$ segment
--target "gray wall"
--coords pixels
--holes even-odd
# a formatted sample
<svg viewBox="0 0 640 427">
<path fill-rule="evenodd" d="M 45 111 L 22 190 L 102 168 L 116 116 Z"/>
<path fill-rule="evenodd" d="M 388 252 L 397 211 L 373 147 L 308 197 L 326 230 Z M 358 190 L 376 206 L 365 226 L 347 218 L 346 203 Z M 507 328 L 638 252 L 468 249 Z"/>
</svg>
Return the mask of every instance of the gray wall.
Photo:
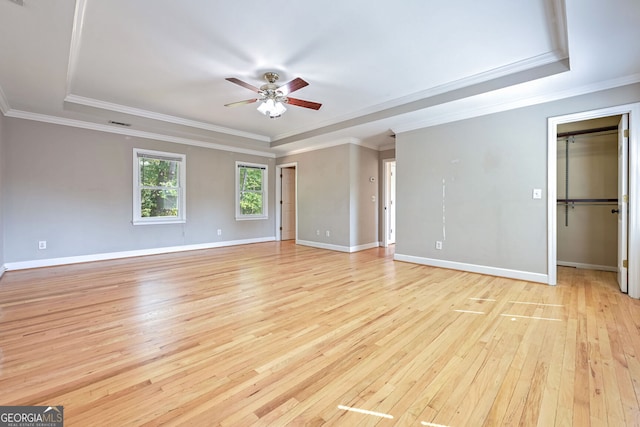
<svg viewBox="0 0 640 427">
<path fill-rule="evenodd" d="M 4 217 L 3 212 L 5 208 L 4 203 L 4 173 L 5 175 L 4 148 L 5 144 L 4 142 L 5 126 L 4 124 L 5 118 L 0 112 L 0 275 L 4 269 L 5 258 L 4 243 Z"/>
<path fill-rule="evenodd" d="M 547 172 L 547 118 L 555 116 L 640 101 L 640 85 L 636 84 L 573 98 L 398 134 L 396 146 L 397 176 L 397 235 L 396 254 L 450 261 L 543 274 L 547 274 L 547 211 L 546 204 Z M 543 188 L 543 199 L 532 200 L 532 188 Z M 443 240 L 443 250 L 435 250 L 436 240 Z"/>
<path fill-rule="evenodd" d="M 374 150 L 357 145 L 351 144 L 350 149 L 350 198 L 351 202 L 350 209 L 350 246 L 366 245 L 378 241 L 378 219 L 379 193 L 378 152 Z M 374 181 L 369 180 L 373 177 Z"/>
<path fill-rule="evenodd" d="M 349 183 L 349 146 L 345 144 L 324 149 L 278 158 L 277 164 L 297 162 L 297 191 L 298 239 L 308 241 L 343 246 L 349 246 L 349 210 L 350 206 Z M 330 231 L 330 236 L 326 237 L 326 231 Z"/>
<path fill-rule="evenodd" d="M 18 119 L 4 118 L 4 187 L 3 196 L 5 232 L 5 262 L 11 262 L 206 243 L 274 237 L 274 217 L 275 159 L 157 141 Z M 132 225 L 132 151 L 134 147 L 186 154 L 187 174 L 186 178 L 187 220 L 186 224 Z M 267 220 L 235 221 L 235 160 L 267 164 L 269 168 L 269 216 Z M 38 250 L 38 240 L 47 240 L 47 250 Z M 222 236 L 217 236 L 217 229 L 222 229 Z"/>
<path fill-rule="evenodd" d="M 343 144 L 337 146 L 278 158 L 277 164 L 297 162 L 298 218 L 298 240 L 347 247 L 369 244 L 377 241 L 377 202 L 371 202 L 371 196 L 375 195 L 377 200 L 377 184 L 369 183 L 369 177 L 374 176 L 377 182 L 378 153 L 374 150 L 351 144 Z M 326 237 L 326 231 L 330 231 L 330 236 Z"/>
</svg>

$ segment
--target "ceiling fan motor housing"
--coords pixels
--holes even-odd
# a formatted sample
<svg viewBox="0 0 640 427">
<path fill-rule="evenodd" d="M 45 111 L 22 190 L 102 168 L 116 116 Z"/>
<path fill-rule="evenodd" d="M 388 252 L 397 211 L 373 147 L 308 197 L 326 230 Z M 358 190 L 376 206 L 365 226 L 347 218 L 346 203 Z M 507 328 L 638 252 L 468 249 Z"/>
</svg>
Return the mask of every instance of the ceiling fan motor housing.
<svg viewBox="0 0 640 427">
<path fill-rule="evenodd" d="M 273 72 L 266 72 L 264 75 L 264 79 L 271 84 L 273 84 L 279 79 L 279 75 L 277 73 Z"/>
<path fill-rule="evenodd" d="M 269 82 L 260 87 L 261 100 L 271 99 L 275 102 L 279 102 L 286 103 L 287 99 L 285 95 L 279 90 L 279 86 L 274 83 L 279 79 L 279 75 L 274 72 L 266 72 L 264 75 L 264 79 Z"/>
</svg>

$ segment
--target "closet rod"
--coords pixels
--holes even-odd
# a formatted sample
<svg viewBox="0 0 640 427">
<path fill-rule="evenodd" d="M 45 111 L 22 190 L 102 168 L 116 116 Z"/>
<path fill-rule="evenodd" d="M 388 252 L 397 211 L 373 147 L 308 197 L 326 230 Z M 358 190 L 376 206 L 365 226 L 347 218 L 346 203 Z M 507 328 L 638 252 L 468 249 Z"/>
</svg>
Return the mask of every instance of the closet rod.
<svg viewBox="0 0 640 427">
<path fill-rule="evenodd" d="M 618 199 L 616 198 L 614 199 L 557 199 L 557 203 L 613 203 L 613 202 L 617 203 Z"/>
<path fill-rule="evenodd" d="M 610 206 L 618 206 L 618 204 L 616 203 L 582 203 L 574 204 L 576 203 L 567 204 L 563 203 L 560 205 L 564 205 L 566 208 L 570 207 L 573 209 L 578 206 L 605 206 L 603 207 Z"/>
<path fill-rule="evenodd" d="M 566 137 L 586 134 L 602 132 L 609 131 L 617 130 L 619 126 L 615 125 L 616 126 L 611 126 L 596 128 L 580 130 L 557 133 L 557 138 L 561 138 Z"/>
</svg>

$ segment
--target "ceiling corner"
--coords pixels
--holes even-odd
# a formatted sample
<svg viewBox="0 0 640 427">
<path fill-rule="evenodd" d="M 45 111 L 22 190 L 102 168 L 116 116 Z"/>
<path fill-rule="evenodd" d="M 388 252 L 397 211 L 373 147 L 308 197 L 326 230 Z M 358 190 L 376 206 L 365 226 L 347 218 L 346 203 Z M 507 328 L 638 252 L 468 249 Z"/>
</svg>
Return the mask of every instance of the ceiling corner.
<svg viewBox="0 0 640 427">
<path fill-rule="evenodd" d="M 1 111 L 3 115 L 6 115 L 10 108 L 8 101 L 2 87 L 0 87 L 0 113 Z"/>
<path fill-rule="evenodd" d="M 553 43 L 556 47 L 556 51 L 559 57 L 563 59 L 569 59 L 567 20 L 565 0 L 550 0 L 552 4 L 550 9 L 551 17 L 550 21 L 553 25 L 551 29 L 553 41 Z"/>
<path fill-rule="evenodd" d="M 71 92 L 72 84 L 75 78 L 81 42 L 81 37 L 86 7 L 86 0 L 76 0 L 76 5 L 73 22 L 70 46 L 69 51 L 69 57 L 66 84 L 66 94 L 70 96 Z"/>
</svg>

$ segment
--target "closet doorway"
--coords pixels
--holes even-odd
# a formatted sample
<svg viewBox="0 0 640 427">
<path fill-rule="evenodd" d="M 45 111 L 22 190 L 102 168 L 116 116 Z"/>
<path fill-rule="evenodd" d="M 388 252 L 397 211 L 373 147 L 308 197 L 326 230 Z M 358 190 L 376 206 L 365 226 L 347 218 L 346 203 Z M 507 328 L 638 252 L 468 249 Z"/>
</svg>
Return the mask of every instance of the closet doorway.
<svg viewBox="0 0 640 427">
<path fill-rule="evenodd" d="M 618 204 L 618 184 L 620 172 L 618 168 L 618 126 L 622 116 L 612 116 L 562 124 L 557 127 L 557 265 L 607 271 L 618 271 L 618 239 L 617 230 L 619 213 Z M 627 179 L 625 175 L 623 186 Z"/>
<path fill-rule="evenodd" d="M 276 232 L 277 240 L 293 240 L 297 239 L 297 173 L 296 164 L 284 164 L 276 166 L 276 173 L 277 177 L 276 184 L 276 198 L 277 202 L 276 215 Z"/>
<path fill-rule="evenodd" d="M 640 169 L 638 165 L 638 141 L 633 132 L 640 127 L 640 104 L 637 103 L 587 112 L 549 118 L 548 158 L 549 266 L 549 284 L 555 284 L 557 276 L 556 266 L 560 265 L 616 271 L 620 289 L 635 298 L 640 298 L 640 274 L 637 256 L 640 251 L 639 222 L 635 219 L 640 208 L 638 201 Z"/>
</svg>

